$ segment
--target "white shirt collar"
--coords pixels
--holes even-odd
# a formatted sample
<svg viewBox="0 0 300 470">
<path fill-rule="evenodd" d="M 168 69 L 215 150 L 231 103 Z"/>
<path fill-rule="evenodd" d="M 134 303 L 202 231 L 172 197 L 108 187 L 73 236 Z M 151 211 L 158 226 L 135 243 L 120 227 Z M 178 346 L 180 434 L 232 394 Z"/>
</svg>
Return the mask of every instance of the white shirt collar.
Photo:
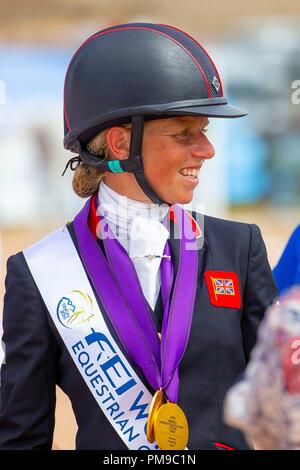
<svg viewBox="0 0 300 470">
<path fill-rule="evenodd" d="M 129 242 L 132 224 L 134 219 L 141 218 L 158 222 L 161 222 L 168 212 L 169 209 L 167 205 L 148 204 L 133 200 L 121 195 L 101 181 L 99 188 L 98 197 L 100 205 L 98 209 L 101 215 L 105 217 L 108 222 L 110 227 L 114 234 L 127 250 L 128 252 Z"/>
</svg>

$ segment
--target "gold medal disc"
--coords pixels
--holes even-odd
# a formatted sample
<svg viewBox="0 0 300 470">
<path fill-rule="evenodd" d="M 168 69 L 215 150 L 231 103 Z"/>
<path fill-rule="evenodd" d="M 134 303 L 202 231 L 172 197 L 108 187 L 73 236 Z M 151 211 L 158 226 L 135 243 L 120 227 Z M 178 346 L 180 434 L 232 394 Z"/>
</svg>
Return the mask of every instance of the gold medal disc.
<svg viewBox="0 0 300 470">
<path fill-rule="evenodd" d="M 150 407 L 147 423 L 146 430 L 146 434 L 148 442 L 153 443 L 155 439 L 154 435 L 153 426 L 155 417 L 158 410 L 162 405 L 164 401 L 163 391 L 162 390 L 158 390 L 154 395 L 151 402 Z"/>
<path fill-rule="evenodd" d="M 177 404 L 168 402 L 159 407 L 158 411 L 156 413 L 153 426 L 155 440 L 161 450 L 184 450 L 187 444 L 189 435 L 188 423 L 185 415 L 181 408 Z"/>
</svg>

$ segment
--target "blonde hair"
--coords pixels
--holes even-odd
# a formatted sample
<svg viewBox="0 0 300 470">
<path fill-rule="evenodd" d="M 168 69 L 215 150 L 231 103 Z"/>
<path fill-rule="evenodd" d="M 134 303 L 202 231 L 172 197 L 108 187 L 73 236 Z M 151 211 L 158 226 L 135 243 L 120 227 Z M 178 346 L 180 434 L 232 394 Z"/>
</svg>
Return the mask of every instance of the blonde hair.
<svg viewBox="0 0 300 470">
<path fill-rule="evenodd" d="M 74 172 L 72 183 L 73 190 L 79 197 L 84 198 L 90 197 L 94 192 L 98 190 L 101 181 L 107 172 L 92 167 L 80 161 Z M 108 128 L 97 134 L 87 145 L 87 149 L 94 155 L 98 155 L 107 160 L 111 158 L 108 147 L 107 136 Z M 131 124 L 130 123 L 120 126 L 131 130 Z"/>
</svg>

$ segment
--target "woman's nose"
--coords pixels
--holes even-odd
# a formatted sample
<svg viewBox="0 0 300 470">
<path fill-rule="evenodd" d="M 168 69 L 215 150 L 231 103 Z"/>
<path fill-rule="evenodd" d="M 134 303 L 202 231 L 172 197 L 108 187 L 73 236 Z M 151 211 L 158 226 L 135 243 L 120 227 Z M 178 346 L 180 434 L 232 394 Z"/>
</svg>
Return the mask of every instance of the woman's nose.
<svg viewBox="0 0 300 470">
<path fill-rule="evenodd" d="M 192 150 L 191 152 L 193 156 L 203 158 L 209 159 L 215 156 L 215 150 L 213 146 L 206 136 L 202 134 L 198 142 L 194 145 Z"/>
</svg>

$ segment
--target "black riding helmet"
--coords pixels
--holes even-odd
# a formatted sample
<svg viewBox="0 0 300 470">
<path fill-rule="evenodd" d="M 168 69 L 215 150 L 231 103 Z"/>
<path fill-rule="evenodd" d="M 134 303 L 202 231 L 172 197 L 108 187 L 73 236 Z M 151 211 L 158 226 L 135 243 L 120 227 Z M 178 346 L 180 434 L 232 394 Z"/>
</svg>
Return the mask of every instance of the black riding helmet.
<svg viewBox="0 0 300 470">
<path fill-rule="evenodd" d="M 190 36 L 177 28 L 167 25 L 147 23 L 129 23 L 108 28 L 96 33 L 85 41 L 73 55 L 66 74 L 64 93 L 64 147 L 79 155 L 68 162 L 81 161 L 92 167 L 112 172 L 133 172 L 143 192 L 155 203 L 164 203 L 155 193 L 148 183 L 143 172 L 142 151 L 143 128 L 144 120 L 190 115 L 229 118 L 243 117 L 248 113 L 243 110 L 229 105 L 224 95 L 220 78 L 216 68 L 210 57 L 200 44 Z M 129 159 L 124 161 L 114 160 L 108 161 L 87 151 L 87 143 L 100 131 L 112 126 L 132 122 L 130 153 Z"/>
</svg>

